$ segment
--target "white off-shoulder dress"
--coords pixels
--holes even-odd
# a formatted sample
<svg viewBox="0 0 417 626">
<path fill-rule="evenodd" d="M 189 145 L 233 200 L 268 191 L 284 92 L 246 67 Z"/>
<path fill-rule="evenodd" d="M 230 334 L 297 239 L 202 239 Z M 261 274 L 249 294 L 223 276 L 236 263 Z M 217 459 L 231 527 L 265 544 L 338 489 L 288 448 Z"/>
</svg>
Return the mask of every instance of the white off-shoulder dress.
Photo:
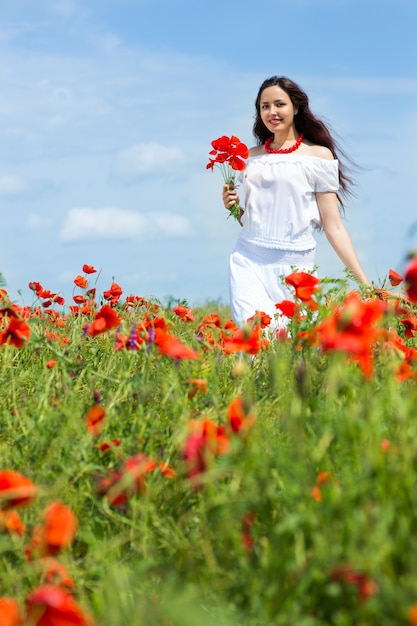
<svg viewBox="0 0 417 626">
<path fill-rule="evenodd" d="M 313 271 L 316 243 L 313 231 L 322 225 L 315 194 L 319 192 L 337 192 L 339 188 L 338 161 L 295 153 L 285 154 L 274 154 L 266 153 L 248 158 L 246 169 L 239 178 L 244 191 L 245 211 L 242 218 L 242 226 L 234 249 L 230 257 L 229 281 L 230 301 L 233 320 L 241 326 L 258 310 L 267 313 L 274 321 L 277 311 L 275 304 L 285 299 L 293 299 L 293 292 L 284 283 L 283 278 L 294 271 Z"/>
</svg>

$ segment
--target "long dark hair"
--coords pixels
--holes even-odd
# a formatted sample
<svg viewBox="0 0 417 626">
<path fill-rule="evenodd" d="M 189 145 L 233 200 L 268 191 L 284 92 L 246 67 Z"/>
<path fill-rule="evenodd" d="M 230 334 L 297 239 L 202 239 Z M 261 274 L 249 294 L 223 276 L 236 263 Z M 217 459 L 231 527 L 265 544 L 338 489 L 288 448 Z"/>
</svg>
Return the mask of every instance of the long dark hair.
<svg viewBox="0 0 417 626">
<path fill-rule="evenodd" d="M 278 86 L 287 93 L 295 109 L 299 110 L 293 119 L 298 133 L 303 133 L 305 138 L 315 144 L 329 148 L 333 155 L 339 162 L 339 174 L 340 196 L 338 193 L 338 200 L 342 208 L 344 207 L 343 199 L 353 195 L 352 189 L 353 181 L 347 174 L 347 165 L 341 161 L 340 156 L 352 163 L 351 159 L 348 158 L 337 142 L 324 122 L 316 117 L 309 108 L 309 100 L 307 95 L 295 82 L 284 76 L 280 77 L 274 76 L 265 80 L 260 87 L 255 103 L 256 111 L 253 133 L 259 145 L 263 144 L 267 139 L 274 135 L 266 127 L 261 119 L 260 110 L 260 103 L 262 92 L 267 88 L 273 86 Z"/>
</svg>

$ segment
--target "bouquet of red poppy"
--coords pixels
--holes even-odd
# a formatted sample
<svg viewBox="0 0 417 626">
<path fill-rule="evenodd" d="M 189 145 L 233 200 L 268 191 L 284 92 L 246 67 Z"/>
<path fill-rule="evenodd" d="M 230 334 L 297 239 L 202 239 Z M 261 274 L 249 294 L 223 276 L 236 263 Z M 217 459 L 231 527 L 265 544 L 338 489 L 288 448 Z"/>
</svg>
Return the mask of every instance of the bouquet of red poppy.
<svg viewBox="0 0 417 626">
<path fill-rule="evenodd" d="M 211 169 L 213 172 L 216 165 L 221 171 L 225 183 L 229 189 L 233 189 L 237 188 L 236 181 L 237 172 L 243 171 L 246 166 L 245 160 L 249 156 L 249 151 L 246 145 L 239 140 L 236 136 L 227 137 L 223 136 L 211 142 L 213 149 L 209 152 L 210 157 L 209 162 L 206 166 L 206 169 Z M 240 220 L 241 212 L 245 210 L 236 202 L 230 209 L 230 213 L 235 219 Z"/>
</svg>

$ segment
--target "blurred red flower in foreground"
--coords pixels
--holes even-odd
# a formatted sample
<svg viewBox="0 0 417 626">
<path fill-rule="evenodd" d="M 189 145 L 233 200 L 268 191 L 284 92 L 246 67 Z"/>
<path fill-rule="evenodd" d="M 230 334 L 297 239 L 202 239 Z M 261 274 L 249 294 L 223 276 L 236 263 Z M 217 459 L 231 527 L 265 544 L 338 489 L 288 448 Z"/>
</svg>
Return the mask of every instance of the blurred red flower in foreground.
<svg viewBox="0 0 417 626">
<path fill-rule="evenodd" d="M 84 264 L 82 268 L 82 271 L 86 274 L 92 274 L 97 272 L 97 270 L 92 266 L 85 264 Z"/>
<path fill-rule="evenodd" d="M 406 268 L 404 273 L 405 289 L 407 294 L 409 298 L 412 302 L 417 302 L 417 255 L 409 262 Z"/>
<path fill-rule="evenodd" d="M 55 558 L 47 556 L 48 557 L 42 557 L 39 561 L 41 568 L 41 575 L 42 583 L 55 585 L 70 591 L 75 588 L 75 583 L 65 567 Z"/>
<path fill-rule="evenodd" d="M 244 401 L 242 397 L 238 396 L 230 402 L 227 413 L 228 421 L 232 431 L 237 434 L 247 434 L 253 427 L 255 423 L 255 415 L 254 411 L 251 411 L 251 407 L 246 403 Z"/>
<path fill-rule="evenodd" d="M 0 597 L 0 622 L 1 626 L 21 626 L 23 623 L 23 617 L 18 604 L 15 600 L 10 598 L 4 597 Z"/>
<path fill-rule="evenodd" d="M 255 356 L 263 348 L 267 348 L 269 345 L 269 341 L 262 337 L 262 333 L 260 328 L 256 326 L 252 328 L 246 327 L 235 331 L 230 338 L 225 339 L 223 346 L 225 353 L 228 354 L 235 352 L 244 352 Z"/>
<path fill-rule="evenodd" d="M 319 284 L 319 279 L 311 274 L 304 272 L 295 272 L 288 275 L 285 279 L 285 283 L 294 287 L 295 289 L 295 294 L 297 298 L 304 302 L 310 302 L 314 293 L 317 289 Z"/>
<path fill-rule="evenodd" d="M 271 316 L 262 311 L 256 311 L 254 315 L 251 317 L 247 319 L 247 323 L 254 326 L 260 326 L 262 329 L 267 327 L 269 325 L 272 320 Z"/>
<path fill-rule="evenodd" d="M 413 315 L 410 315 L 409 317 L 401 319 L 400 322 L 404 327 L 405 329 L 405 333 L 404 333 L 406 337 L 411 338 L 413 337 L 415 332 L 417 332 L 417 316 Z"/>
<path fill-rule="evenodd" d="M 0 333 L 0 345 L 7 344 L 13 345 L 17 348 L 22 348 L 25 343 L 30 337 L 30 328 L 28 324 L 23 320 L 13 316 L 10 320 L 9 324 L 4 331 Z"/>
<path fill-rule="evenodd" d="M 25 552 L 26 559 L 30 561 L 36 556 L 42 557 L 49 556 L 55 556 L 61 551 L 67 548 L 73 540 L 77 531 L 78 525 L 76 517 L 74 513 L 69 507 L 58 501 L 54 501 L 44 510 L 42 523 L 34 527 L 31 541 Z"/>
<path fill-rule="evenodd" d="M 364 602 L 378 593 L 379 589 L 378 585 L 368 574 L 356 571 L 348 564 L 343 564 L 333 569 L 331 575 L 333 580 L 348 584 L 356 585 L 358 592 L 359 600 Z"/>
<path fill-rule="evenodd" d="M 204 393 L 202 394 L 207 394 L 207 382 L 205 379 L 189 378 L 186 380 L 186 384 L 189 386 L 189 390 L 187 394 L 188 398 L 192 398 L 199 392 Z"/>
<path fill-rule="evenodd" d="M 229 450 L 229 441 L 224 426 L 215 424 L 211 419 L 204 419 L 200 421 L 189 421 L 189 432 L 183 447 L 183 458 L 186 464 L 188 477 L 194 482 L 195 486 L 198 486 L 199 480 L 199 476 L 207 470 L 213 457 L 227 453 Z"/>
<path fill-rule="evenodd" d="M 288 300 L 284 300 L 279 303 L 275 304 L 275 308 L 281 311 L 282 315 L 283 315 L 290 318 L 294 317 L 294 316 L 298 309 L 297 305 L 292 301 Z"/>
<path fill-rule="evenodd" d="M 376 326 L 388 308 L 386 302 L 381 300 L 370 300 L 364 301 L 357 292 L 352 292 L 346 297 L 342 306 L 333 308 L 330 315 L 326 318 L 313 330 L 312 335 L 324 351 L 341 351 L 351 355 L 361 368 L 364 375 L 368 377 L 373 374 L 373 349 L 378 340 L 382 339 L 384 335 L 383 328 Z"/>
<path fill-rule="evenodd" d="M 92 622 L 90 618 L 84 610 L 73 597 L 72 595 L 58 586 L 50 585 L 43 585 L 34 590 L 28 597 L 26 601 L 27 615 L 26 623 L 32 626 L 91 626 Z"/>
<path fill-rule="evenodd" d="M 389 271 L 388 277 L 390 282 L 392 286 L 397 286 L 402 282 L 403 278 L 400 274 L 395 271 L 391 269 Z"/>
<path fill-rule="evenodd" d="M 103 421 L 106 415 L 105 411 L 103 407 L 95 403 L 89 410 L 86 417 L 86 422 L 88 430 L 92 436 L 96 437 L 100 435 L 102 431 L 103 425 Z"/>
<path fill-rule="evenodd" d="M 140 453 L 129 458 L 118 472 L 114 473 L 110 477 L 102 478 L 97 485 L 97 491 L 100 495 L 104 495 L 110 504 L 117 507 L 125 505 L 132 496 L 139 492 L 145 493 L 146 489 L 146 479 L 147 475 L 155 470 L 158 466 L 157 462 L 141 453 Z"/>
<path fill-rule="evenodd" d="M 103 452 L 106 452 L 116 447 L 120 446 L 121 440 L 117 438 L 114 439 L 109 441 L 104 441 L 94 446 L 98 449 Z"/>
<path fill-rule="evenodd" d="M 29 504 L 37 496 L 37 489 L 30 479 L 27 478 L 18 472 L 8 470 L 0 471 L 0 508 L 6 509 Z"/>
<path fill-rule="evenodd" d="M 174 359 L 180 359 L 197 360 L 201 358 L 198 352 L 181 343 L 181 341 L 161 328 L 155 328 L 155 333 L 154 342 L 160 351 L 162 353 Z"/>
<path fill-rule="evenodd" d="M 45 510 L 43 518 L 43 524 L 45 543 L 47 549 L 47 553 L 52 556 L 69 546 L 73 540 L 77 531 L 78 523 L 75 515 L 71 508 L 60 502 L 56 501 L 51 503 Z"/>
<path fill-rule="evenodd" d="M 10 535 L 15 534 L 19 536 L 23 536 L 25 532 L 26 528 L 18 513 L 14 510 L 10 510 L 2 511 L 0 508 L 0 531 Z"/>
<path fill-rule="evenodd" d="M 323 496 L 321 487 L 327 484 L 332 480 L 334 484 L 338 484 L 334 477 L 330 472 L 326 471 L 321 471 L 317 476 L 315 483 L 311 490 L 311 496 L 318 502 L 322 502 Z"/>
</svg>

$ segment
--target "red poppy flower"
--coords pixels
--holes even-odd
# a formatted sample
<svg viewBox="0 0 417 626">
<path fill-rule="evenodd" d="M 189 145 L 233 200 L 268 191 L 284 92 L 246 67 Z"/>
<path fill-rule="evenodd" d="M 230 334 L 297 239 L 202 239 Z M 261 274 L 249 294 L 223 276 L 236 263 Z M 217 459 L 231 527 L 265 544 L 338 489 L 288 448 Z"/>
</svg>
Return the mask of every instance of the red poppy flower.
<svg viewBox="0 0 417 626">
<path fill-rule="evenodd" d="M 30 479 L 27 478 L 18 472 L 9 470 L 0 471 L 0 503 L 3 509 L 7 509 L 29 504 L 33 501 L 37 494 L 37 489 Z"/>
<path fill-rule="evenodd" d="M 37 557 L 55 556 L 61 551 L 65 549 L 72 543 L 78 528 L 78 524 L 75 515 L 71 509 L 65 505 L 59 502 L 53 502 L 44 510 L 42 523 L 33 528 L 31 540 L 25 550 L 25 556 L 26 560 L 31 561 Z"/>
<path fill-rule="evenodd" d="M 46 367 L 49 369 L 51 369 L 55 367 L 57 363 L 57 361 L 56 359 L 52 359 L 48 361 L 47 360 Z"/>
<path fill-rule="evenodd" d="M 155 328 L 155 337 L 154 342 L 162 354 L 164 354 L 172 358 L 176 359 L 199 360 L 200 356 L 197 351 L 181 343 L 179 339 L 178 339 L 161 328 Z"/>
<path fill-rule="evenodd" d="M 294 317 L 295 314 L 297 309 L 296 304 L 292 301 L 288 300 L 284 300 L 279 303 L 275 304 L 275 308 L 281 311 L 281 313 L 285 316 L 290 318 Z"/>
<path fill-rule="evenodd" d="M 192 322 L 194 321 L 194 317 L 193 313 L 191 309 L 184 306 L 184 305 L 181 304 L 174 308 L 173 307 L 173 312 L 179 317 L 183 320 L 188 322 Z"/>
<path fill-rule="evenodd" d="M 333 580 L 357 586 L 359 601 L 364 602 L 379 592 L 379 585 L 367 574 L 353 569 L 350 564 L 347 563 L 334 568 L 331 575 Z"/>
<path fill-rule="evenodd" d="M 75 583 L 65 567 L 57 559 L 47 556 L 49 557 L 42 557 L 39 562 L 42 569 L 42 583 L 57 586 L 70 591 L 75 588 Z"/>
<path fill-rule="evenodd" d="M 263 338 L 260 330 L 257 326 L 252 328 L 245 328 L 236 330 L 231 337 L 225 340 L 223 348 L 227 355 L 236 352 L 244 352 L 255 356 L 260 350 L 269 346 L 269 341 Z"/>
<path fill-rule="evenodd" d="M 402 282 L 403 278 L 401 275 L 392 269 L 391 270 L 390 268 L 388 277 L 390 282 L 392 286 L 396 286 L 400 284 Z"/>
<path fill-rule="evenodd" d="M 247 323 L 251 324 L 252 325 L 261 326 L 261 328 L 266 328 L 270 324 L 272 320 L 271 316 L 270 316 L 262 311 L 256 311 L 254 315 L 251 317 L 247 319 Z"/>
<path fill-rule="evenodd" d="M 415 332 L 417 332 L 417 316 L 411 314 L 408 318 L 404 318 L 400 320 L 400 323 L 404 326 L 405 330 L 405 336 L 409 338 L 413 337 Z"/>
<path fill-rule="evenodd" d="M 30 336 L 30 327 L 24 320 L 13 317 L 10 320 L 9 324 L 4 331 L 0 333 L 0 345 L 9 344 L 14 346 L 17 348 L 22 348 Z"/>
<path fill-rule="evenodd" d="M 409 298 L 413 302 L 417 302 L 417 255 L 409 262 L 405 270 L 404 275 L 405 286 L 406 292 Z"/>
<path fill-rule="evenodd" d="M 86 421 L 87 427 L 90 433 L 93 437 L 97 437 L 101 434 L 103 426 L 103 421 L 106 415 L 105 411 L 103 407 L 95 403 L 89 410 L 87 414 Z"/>
<path fill-rule="evenodd" d="M 26 601 L 27 615 L 27 623 L 33 626 L 91 626 L 91 619 L 70 593 L 55 585 L 42 585 L 33 591 L 28 597 Z"/>
<path fill-rule="evenodd" d="M 219 315 L 214 313 L 204 316 L 202 320 L 201 325 L 204 325 L 205 327 L 214 328 L 221 328 L 222 326 L 221 319 Z"/>
<path fill-rule="evenodd" d="M 320 488 L 318 485 L 314 485 L 311 490 L 311 494 L 315 501 L 320 502 L 322 501 L 322 493 Z"/>
<path fill-rule="evenodd" d="M 72 509 L 60 502 L 56 501 L 51 503 L 45 510 L 43 518 L 43 526 L 45 533 L 45 542 L 47 549 L 47 554 L 53 556 L 62 550 L 67 548 L 72 542 L 76 534 L 78 525 L 76 517 Z"/>
<path fill-rule="evenodd" d="M 103 305 L 101 309 L 96 314 L 93 322 L 85 326 L 86 331 L 90 336 L 94 337 L 102 333 L 112 329 L 120 325 L 121 323 L 121 319 L 112 307 L 108 305 Z"/>
<path fill-rule="evenodd" d="M 165 462 L 161 462 L 159 465 L 159 469 L 160 471 L 165 477 L 170 479 L 176 477 L 177 473 L 174 468 L 170 466 Z"/>
<path fill-rule="evenodd" d="M 28 286 L 30 290 L 35 291 L 36 294 L 39 295 L 39 293 L 43 291 L 43 289 L 42 285 L 38 282 L 32 281 L 34 282 L 29 282 Z"/>
<path fill-rule="evenodd" d="M 147 474 L 154 471 L 158 466 L 156 462 L 145 455 L 140 453 L 133 456 L 128 459 L 120 470 L 109 477 L 99 481 L 97 488 L 98 493 L 105 496 L 107 500 L 112 506 L 119 507 L 125 505 L 132 496 L 139 492 L 144 493 L 146 490 L 146 482 Z"/>
<path fill-rule="evenodd" d="M 311 274 L 304 272 L 295 272 L 288 275 L 285 279 L 285 283 L 294 287 L 296 297 L 303 301 L 303 302 L 307 302 L 311 300 L 314 293 L 317 289 L 319 283 L 319 279 Z"/>
<path fill-rule="evenodd" d="M 82 268 L 82 271 L 86 274 L 92 274 L 97 272 L 97 271 L 94 267 L 90 265 L 84 264 Z"/>
<path fill-rule="evenodd" d="M 61 306 L 65 304 L 65 300 L 64 297 L 57 295 L 54 296 L 53 301 L 57 304 Z"/>
<path fill-rule="evenodd" d="M 78 275 L 74 280 L 75 285 L 81 288 L 82 289 L 87 289 L 88 287 L 88 280 L 84 277 L 80 275 Z"/>
<path fill-rule="evenodd" d="M 227 413 L 228 422 L 232 431 L 237 434 L 247 434 L 247 432 L 253 428 L 255 421 L 255 415 L 250 406 L 246 403 L 244 401 L 242 397 L 239 396 L 230 402 Z"/>
<path fill-rule="evenodd" d="M 0 510 L 0 531 L 10 535 L 14 534 L 19 536 L 23 536 L 25 534 L 26 528 L 18 513 L 14 510 L 8 510 L 4 511 Z"/>
<path fill-rule="evenodd" d="M 23 626 L 23 616 L 21 612 L 20 608 L 17 602 L 13 599 L 5 597 L 0 597 L 0 608 L 1 626 Z"/>
<path fill-rule="evenodd" d="M 48 299 L 53 297 L 57 294 L 53 294 L 50 290 L 46 289 L 41 289 L 41 290 L 37 292 L 37 294 L 40 298 L 44 299 Z"/>
<path fill-rule="evenodd" d="M 189 477 L 193 482 L 195 486 L 199 486 L 199 476 L 207 470 L 213 457 L 227 453 L 230 446 L 227 435 L 223 426 L 215 424 L 211 419 L 205 419 L 200 421 L 191 421 L 189 424 L 190 433 L 187 437 L 183 449 L 183 458 L 187 467 L 187 473 Z"/>
<path fill-rule="evenodd" d="M 381 449 L 384 453 L 389 451 L 391 444 L 390 440 L 386 439 L 382 439 L 384 440 L 381 440 L 380 445 Z"/>
<path fill-rule="evenodd" d="M 246 165 L 244 160 L 248 158 L 249 152 L 248 148 L 237 136 L 226 137 L 228 136 L 223 136 L 211 142 L 213 148 L 209 154 L 214 158 L 210 158 L 208 163 L 205 169 L 212 169 L 216 163 L 228 163 L 233 170 L 241 171 L 244 170 Z"/>
<path fill-rule="evenodd" d="M 121 440 L 117 438 L 110 441 L 105 441 L 95 445 L 96 448 L 103 452 L 106 452 L 116 447 L 120 446 Z"/>
<path fill-rule="evenodd" d="M 380 300 L 362 300 L 357 292 L 351 292 L 346 298 L 342 306 L 334 308 L 328 317 L 323 320 L 314 330 L 314 338 L 325 351 L 343 351 L 349 354 L 357 361 L 366 377 L 372 376 L 373 370 L 373 349 L 376 343 L 384 337 L 384 331 L 377 324 L 387 309 L 387 302 Z"/>
<path fill-rule="evenodd" d="M 190 388 L 187 394 L 188 398 L 192 398 L 199 392 L 206 394 L 207 392 L 207 381 L 204 379 L 190 378 L 186 380 L 186 383 Z"/>
<path fill-rule="evenodd" d="M 116 283 L 112 282 L 110 289 L 104 292 L 103 295 L 104 298 L 109 301 L 113 304 L 117 304 L 119 299 L 123 292 L 121 286 Z"/>
</svg>

